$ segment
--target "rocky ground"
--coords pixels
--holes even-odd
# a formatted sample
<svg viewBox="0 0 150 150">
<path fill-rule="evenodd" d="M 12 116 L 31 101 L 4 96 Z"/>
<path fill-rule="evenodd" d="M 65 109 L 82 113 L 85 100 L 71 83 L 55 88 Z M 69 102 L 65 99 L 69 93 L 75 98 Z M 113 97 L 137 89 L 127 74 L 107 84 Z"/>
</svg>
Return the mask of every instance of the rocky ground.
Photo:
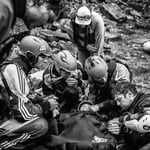
<svg viewBox="0 0 150 150">
<path fill-rule="evenodd" d="M 144 14 L 142 9 L 141 13 L 130 5 L 135 2 L 134 1 L 129 3 L 122 1 L 118 1 L 122 3 L 120 4 L 114 2 L 114 3 L 116 7 L 115 7 L 109 5 L 113 3 L 108 2 L 100 3 L 96 2 L 91 4 L 91 6 L 103 16 L 106 28 L 105 41 L 104 49 L 109 49 L 113 54 L 115 56 L 123 61 L 128 64 L 131 69 L 133 73 L 133 79 L 135 84 L 137 84 L 139 90 L 141 90 L 145 92 L 150 92 L 150 60 L 150 56 L 149 54 L 144 52 L 143 49 L 143 43 L 150 40 L 149 25 L 149 18 L 146 18 Z M 18 21 L 17 21 L 16 25 L 13 31 L 14 33 L 19 32 L 26 29 L 25 27 L 20 20 Z M 113 11 L 110 9 L 110 11 L 106 8 L 113 8 Z M 123 10 L 122 12 L 118 12 L 120 11 L 117 9 Z M 140 7 L 143 7 L 140 2 Z M 146 9 L 149 6 L 145 5 Z M 72 5 L 70 6 L 76 6 L 74 5 L 70 4 Z M 147 4 L 146 1 L 144 4 Z M 138 0 L 137 3 L 135 4 L 138 4 Z"/>
<path fill-rule="evenodd" d="M 133 29 L 134 33 L 132 34 L 128 34 L 122 33 L 122 39 L 118 41 L 114 41 L 110 43 L 112 51 L 114 51 L 117 57 L 121 58 L 123 60 L 128 64 L 131 69 L 133 73 L 133 82 L 138 85 L 139 90 L 150 92 L 150 64 L 149 66 L 150 57 L 148 54 L 143 51 L 143 43 L 148 40 L 149 36 L 149 33 L 150 32 L 137 29 Z"/>
</svg>

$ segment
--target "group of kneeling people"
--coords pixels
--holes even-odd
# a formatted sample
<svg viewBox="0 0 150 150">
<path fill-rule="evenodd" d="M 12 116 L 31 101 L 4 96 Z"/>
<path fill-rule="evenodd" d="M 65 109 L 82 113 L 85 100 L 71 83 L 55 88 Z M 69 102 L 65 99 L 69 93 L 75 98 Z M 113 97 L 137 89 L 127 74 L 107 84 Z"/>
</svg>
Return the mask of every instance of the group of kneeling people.
<svg viewBox="0 0 150 150">
<path fill-rule="evenodd" d="M 43 78 L 41 86 L 43 94 L 35 94 L 35 92 L 30 89 L 30 83 L 28 79 L 28 76 L 32 68 L 36 67 L 43 56 L 47 47 L 45 44 L 43 39 L 29 35 L 23 38 L 20 43 L 20 51 L 22 52 L 18 57 L 3 63 L 1 69 L 1 94 L 4 86 L 7 92 L 8 93 L 3 92 L 1 99 L 4 99 L 8 107 L 9 111 L 3 111 L 7 116 L 9 123 L 6 121 L 0 127 L 7 131 L 12 129 L 14 120 L 21 124 L 28 123 L 17 130 L 13 132 L 19 134 L 25 133 L 29 134 L 27 140 L 31 141 L 40 138 L 49 133 L 47 141 L 51 143 L 50 135 L 59 135 L 63 129 L 54 130 L 59 123 L 57 125 L 57 118 L 62 114 L 80 112 L 104 115 L 107 121 L 107 130 L 117 141 L 115 144 L 114 149 L 129 150 L 149 150 L 150 114 L 150 95 L 137 91 L 136 86 L 132 82 L 132 74 L 126 65 L 114 59 L 107 61 L 103 58 L 99 56 L 91 56 L 86 59 L 84 66 L 78 61 L 75 55 L 68 50 L 63 50 L 53 55 L 53 60 L 46 68 L 43 74 Z M 1 120 L 6 120 L 7 117 L 2 117 Z"/>
</svg>

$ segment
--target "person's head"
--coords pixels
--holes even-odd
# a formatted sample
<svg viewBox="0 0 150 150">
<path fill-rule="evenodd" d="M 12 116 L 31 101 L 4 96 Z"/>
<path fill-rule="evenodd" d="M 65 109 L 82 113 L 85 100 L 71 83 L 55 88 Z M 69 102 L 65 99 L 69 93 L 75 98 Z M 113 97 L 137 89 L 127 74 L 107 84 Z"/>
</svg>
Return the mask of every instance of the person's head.
<svg viewBox="0 0 150 150">
<path fill-rule="evenodd" d="M 86 26 L 90 25 L 91 21 L 91 17 L 92 13 L 91 15 L 91 10 L 88 6 L 84 5 L 80 7 L 79 7 L 77 11 L 75 19 L 75 23 L 79 25 L 81 28 L 85 28 Z"/>
<path fill-rule="evenodd" d="M 46 24 L 49 19 L 49 11 L 50 11 L 48 2 L 47 2 L 44 0 L 43 1 L 37 0 L 26 0 L 26 3 L 25 14 L 23 18 L 24 21 L 27 27 L 30 29 L 37 26 L 41 26 L 45 24 Z"/>
<path fill-rule="evenodd" d="M 107 81 L 108 71 L 107 73 L 108 68 L 107 64 L 101 57 L 97 56 L 92 56 L 88 58 L 85 61 L 85 70 L 90 78 L 97 83 L 97 85 L 101 87 L 104 86 Z"/>
<path fill-rule="evenodd" d="M 39 57 L 44 55 L 47 56 L 49 55 L 50 57 L 50 48 L 47 42 L 41 38 L 30 35 L 29 36 L 25 36 L 20 42 L 20 50 L 22 53 L 22 55 L 26 57 L 32 67 L 34 67 L 38 61 L 38 59 Z"/>
<path fill-rule="evenodd" d="M 113 93 L 115 96 L 115 101 L 118 103 L 116 104 L 122 108 L 122 110 L 124 110 L 128 109 L 131 105 L 133 101 L 137 94 L 137 90 L 135 85 L 128 82 L 121 82 L 119 83 L 118 83 L 114 86 Z"/>
<path fill-rule="evenodd" d="M 67 50 L 63 50 L 59 52 L 58 52 L 55 57 L 55 62 L 57 63 L 55 63 L 62 77 L 67 78 L 71 73 L 73 71 L 77 69 L 77 59 Z"/>
</svg>

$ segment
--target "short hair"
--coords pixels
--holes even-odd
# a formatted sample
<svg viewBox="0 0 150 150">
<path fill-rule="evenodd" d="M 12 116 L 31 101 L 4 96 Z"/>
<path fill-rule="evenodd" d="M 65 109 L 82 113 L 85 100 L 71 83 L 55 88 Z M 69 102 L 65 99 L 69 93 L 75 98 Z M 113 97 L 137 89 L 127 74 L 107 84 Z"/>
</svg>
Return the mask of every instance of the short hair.
<svg viewBox="0 0 150 150">
<path fill-rule="evenodd" d="M 136 85 L 129 82 L 120 82 L 116 84 L 113 88 L 113 94 L 122 94 L 126 95 L 129 91 L 135 95 L 137 94 L 137 90 Z"/>
</svg>

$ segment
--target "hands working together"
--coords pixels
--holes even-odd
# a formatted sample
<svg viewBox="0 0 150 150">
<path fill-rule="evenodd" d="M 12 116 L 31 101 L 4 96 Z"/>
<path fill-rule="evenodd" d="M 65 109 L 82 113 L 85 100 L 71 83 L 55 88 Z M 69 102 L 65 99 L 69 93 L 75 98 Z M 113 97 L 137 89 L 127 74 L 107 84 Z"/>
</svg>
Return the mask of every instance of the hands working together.
<svg viewBox="0 0 150 150">
<path fill-rule="evenodd" d="M 50 95 L 50 96 L 44 98 L 44 100 L 49 102 L 51 106 L 50 109 L 51 112 L 52 110 L 53 117 L 57 117 L 55 116 L 59 115 L 59 103 L 57 101 L 58 99 L 59 98 L 54 95 Z"/>
<path fill-rule="evenodd" d="M 107 128 L 109 132 L 115 135 L 118 135 L 120 133 L 121 127 L 121 123 L 119 119 L 120 118 L 115 118 L 109 121 L 108 122 L 108 128 Z M 86 103 L 82 105 L 80 109 L 80 111 L 86 111 L 97 112 L 99 110 L 99 106 L 97 105 L 91 105 Z"/>
<path fill-rule="evenodd" d="M 92 53 L 94 53 L 98 52 L 98 50 L 96 46 L 95 48 L 95 44 L 88 44 L 87 46 L 87 50 Z"/>
</svg>

